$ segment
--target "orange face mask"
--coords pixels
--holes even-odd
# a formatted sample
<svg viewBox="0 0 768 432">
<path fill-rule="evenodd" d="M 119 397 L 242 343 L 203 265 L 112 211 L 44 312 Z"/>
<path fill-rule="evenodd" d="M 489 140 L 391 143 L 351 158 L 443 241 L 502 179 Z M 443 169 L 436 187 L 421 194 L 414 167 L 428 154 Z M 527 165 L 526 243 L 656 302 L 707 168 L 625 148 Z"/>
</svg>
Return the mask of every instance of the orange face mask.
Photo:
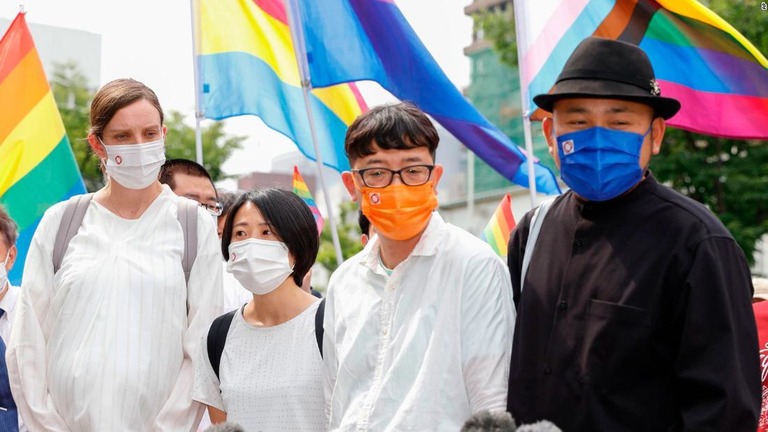
<svg viewBox="0 0 768 432">
<path fill-rule="evenodd" d="M 371 222 L 378 234 L 394 240 L 406 240 L 414 237 L 424 230 L 429 222 L 432 212 L 438 204 L 431 181 L 419 186 L 409 186 L 402 184 L 393 184 L 383 188 L 359 187 L 362 193 L 361 204 L 362 212 Z"/>
</svg>

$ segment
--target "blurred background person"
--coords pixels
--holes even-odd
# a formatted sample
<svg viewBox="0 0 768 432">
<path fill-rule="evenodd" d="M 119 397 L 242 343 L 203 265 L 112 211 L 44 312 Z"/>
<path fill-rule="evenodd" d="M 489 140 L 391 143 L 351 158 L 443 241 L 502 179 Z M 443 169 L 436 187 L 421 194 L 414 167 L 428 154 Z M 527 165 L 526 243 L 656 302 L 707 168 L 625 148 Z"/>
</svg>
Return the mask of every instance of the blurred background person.
<svg viewBox="0 0 768 432">
<path fill-rule="evenodd" d="M 4 208 L 0 205 L 0 257 L 3 261 L 0 265 L 0 431 L 26 431 L 13 399 L 8 378 L 5 356 L 6 347 L 8 343 L 15 314 L 15 308 L 19 292 L 19 287 L 11 285 L 8 279 L 8 274 L 13 267 L 17 256 L 16 240 L 18 236 L 17 227 Z"/>
<path fill-rule="evenodd" d="M 47 210 L 34 235 L 29 250 L 7 358 L 12 390 L 23 419 L 31 430 L 63 431 L 154 430 L 193 430 L 204 410 L 191 396 L 194 369 L 192 358 L 199 350 L 199 341 L 220 307 L 221 268 L 215 226 L 210 215 L 158 182 L 158 172 L 165 159 L 163 112 L 155 93 L 143 84 L 130 78 L 108 82 L 96 94 L 91 102 L 88 142 L 109 176 L 105 187 L 86 198 L 87 207 L 76 235 L 69 242 L 60 267 L 54 278 L 53 251 L 59 227 L 75 219 L 63 220 L 69 202 L 60 203 Z M 187 256 L 179 213 L 192 208 L 197 216 L 197 252 L 187 280 L 182 259 Z"/>
<path fill-rule="evenodd" d="M 201 357 L 196 373 L 193 399 L 208 405 L 212 423 L 227 421 L 238 423 L 246 430 L 283 431 L 319 431 L 325 428 L 322 363 L 316 332 L 316 314 L 321 301 L 300 288 L 302 280 L 315 261 L 319 247 L 316 224 L 310 209 L 301 198 L 291 192 L 275 189 L 259 189 L 240 196 L 227 217 L 222 239 L 222 250 L 228 261 L 228 270 L 240 281 L 241 285 L 253 293 L 251 301 L 231 315 L 224 331 L 225 341 L 222 351 L 213 354 L 210 334 L 200 353 Z M 225 317 L 219 317 L 208 332 L 214 332 L 218 322 Z"/>
<path fill-rule="evenodd" d="M 218 217 L 222 214 L 223 208 L 219 201 L 217 191 L 207 170 L 201 165 L 194 161 L 185 159 L 171 159 L 164 162 L 161 168 L 159 176 L 159 180 L 161 184 L 167 184 L 175 194 L 196 201 L 210 213 L 216 222 Z"/>
</svg>

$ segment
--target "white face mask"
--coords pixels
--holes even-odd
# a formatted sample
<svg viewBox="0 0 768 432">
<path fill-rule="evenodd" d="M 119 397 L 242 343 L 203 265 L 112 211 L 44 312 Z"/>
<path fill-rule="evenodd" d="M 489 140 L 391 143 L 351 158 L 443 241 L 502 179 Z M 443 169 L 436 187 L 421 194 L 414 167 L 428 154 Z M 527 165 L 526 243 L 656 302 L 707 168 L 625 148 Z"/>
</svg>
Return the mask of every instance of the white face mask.
<svg viewBox="0 0 768 432">
<path fill-rule="evenodd" d="M 227 264 L 227 269 L 240 283 L 244 288 L 257 295 L 264 295 L 273 291 L 288 277 L 292 274 L 293 270 L 289 262 L 289 250 L 283 242 L 254 239 L 248 239 L 230 244 L 229 249 L 230 258 Z"/>
<path fill-rule="evenodd" d="M 8 281 L 8 274 L 6 268 L 7 263 L 10 255 L 10 249 L 9 249 L 4 261 L 3 262 L 1 267 L 0 265 L 0 291 L 2 291 L 5 287 L 5 286 Z"/>
<path fill-rule="evenodd" d="M 105 163 L 107 174 L 118 183 L 126 188 L 138 190 L 148 187 L 157 179 L 161 167 L 165 160 L 164 138 L 149 143 L 122 145 L 103 145 L 108 156 Z"/>
</svg>

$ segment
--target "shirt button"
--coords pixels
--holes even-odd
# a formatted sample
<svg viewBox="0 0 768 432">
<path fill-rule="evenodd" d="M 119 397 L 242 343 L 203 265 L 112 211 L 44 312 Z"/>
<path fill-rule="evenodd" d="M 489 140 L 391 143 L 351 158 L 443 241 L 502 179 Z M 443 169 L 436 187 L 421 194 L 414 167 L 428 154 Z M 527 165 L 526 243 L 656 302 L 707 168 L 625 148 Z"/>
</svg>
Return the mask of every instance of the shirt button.
<svg viewBox="0 0 768 432">
<path fill-rule="evenodd" d="M 559 309 L 563 311 L 565 311 L 568 307 L 568 303 L 565 301 L 561 301 L 558 306 Z"/>
<path fill-rule="evenodd" d="M 552 368 L 548 366 L 544 368 L 544 374 L 549 375 L 552 373 Z"/>
</svg>

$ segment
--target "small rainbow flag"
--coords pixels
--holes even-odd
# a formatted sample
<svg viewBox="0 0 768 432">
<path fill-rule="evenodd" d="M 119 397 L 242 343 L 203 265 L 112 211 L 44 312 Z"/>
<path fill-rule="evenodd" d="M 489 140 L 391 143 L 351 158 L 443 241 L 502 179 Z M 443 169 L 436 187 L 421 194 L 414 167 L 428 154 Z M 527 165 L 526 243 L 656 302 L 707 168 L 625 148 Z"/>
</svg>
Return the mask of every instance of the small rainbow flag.
<svg viewBox="0 0 768 432">
<path fill-rule="evenodd" d="M 304 201 L 309 207 L 316 221 L 318 230 L 318 236 L 322 232 L 324 225 L 324 219 L 319 210 L 308 188 L 308 187 L 300 173 L 297 166 L 294 166 L 293 179 L 293 192 L 304 200 Z"/>
<path fill-rule="evenodd" d="M 730 24 L 695 0 L 555 0 L 544 2 L 533 0 L 516 0 L 514 4 L 519 37 L 522 88 L 527 89 L 529 98 L 524 110 L 536 108 L 530 98 L 536 95 L 549 92 L 566 61 L 577 45 L 589 35 L 620 40 L 639 45 L 649 56 L 663 95 L 678 99 L 682 105 L 680 112 L 668 121 L 670 125 L 700 133 L 739 139 L 768 139 L 768 60 L 761 52 Z M 540 109 L 531 116 L 538 120 L 545 115 Z M 755 1 L 755 13 L 766 13 L 761 11 Z"/>
<path fill-rule="evenodd" d="M 310 159 L 316 159 L 304 98 L 300 73 L 283 0 L 194 0 L 196 49 L 202 110 L 206 118 L 219 120 L 235 116 L 252 115 L 260 117 L 265 124 L 295 142 L 299 150 Z M 349 165 L 343 146 L 347 128 L 367 107 L 355 84 L 342 84 L 327 88 L 312 89 L 309 96 L 319 150 L 324 164 L 339 171 L 349 170 Z"/>
<path fill-rule="evenodd" d="M 511 208 L 511 198 L 510 194 L 506 194 L 502 199 L 499 205 L 486 226 L 481 235 L 481 239 L 487 242 L 497 254 L 503 258 L 507 256 L 508 249 L 507 248 L 509 237 L 516 224 Z"/>
<path fill-rule="evenodd" d="M 19 284 L 29 244 L 42 215 L 48 207 L 71 196 L 84 193 L 85 188 L 78 168 L 57 106 L 23 13 L 19 13 L 0 41 L 0 202 L 17 224 L 20 232 L 17 242 L 18 254 L 16 264 L 10 274 L 11 283 Z"/>
</svg>

